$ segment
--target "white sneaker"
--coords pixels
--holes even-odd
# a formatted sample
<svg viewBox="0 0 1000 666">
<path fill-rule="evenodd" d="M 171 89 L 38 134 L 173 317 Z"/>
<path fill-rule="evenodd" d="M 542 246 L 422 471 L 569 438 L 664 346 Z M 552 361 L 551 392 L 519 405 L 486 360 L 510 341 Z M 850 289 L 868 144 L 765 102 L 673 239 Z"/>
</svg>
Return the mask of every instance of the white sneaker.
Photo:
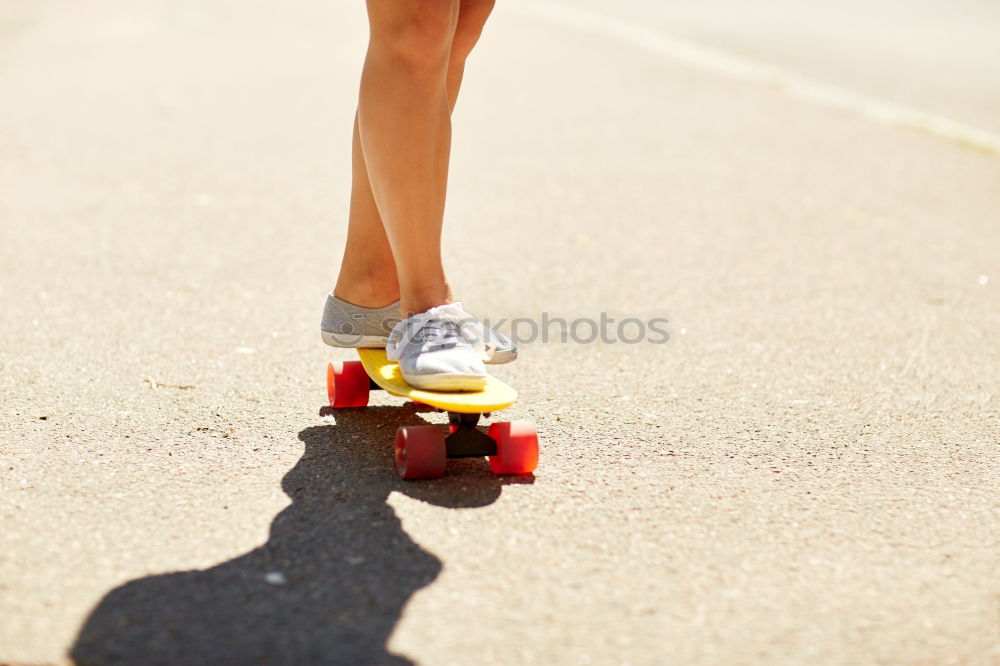
<svg viewBox="0 0 1000 666">
<path fill-rule="evenodd" d="M 483 360 L 489 355 L 481 336 L 482 324 L 463 309 L 460 303 L 449 303 L 400 321 L 391 331 L 386 349 L 387 358 L 398 361 L 404 379 L 413 387 L 436 391 L 481 390 L 488 379 Z"/>
</svg>

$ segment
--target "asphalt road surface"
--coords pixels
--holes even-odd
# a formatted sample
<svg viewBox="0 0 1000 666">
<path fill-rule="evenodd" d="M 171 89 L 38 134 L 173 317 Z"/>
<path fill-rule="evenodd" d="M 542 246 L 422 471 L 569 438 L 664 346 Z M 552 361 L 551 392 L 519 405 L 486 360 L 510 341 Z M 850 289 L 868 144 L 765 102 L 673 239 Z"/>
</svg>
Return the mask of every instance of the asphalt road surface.
<svg viewBox="0 0 1000 666">
<path fill-rule="evenodd" d="M 996 664 L 1000 659 L 1000 344 L 1000 154 L 948 132 L 915 131 L 869 110 L 877 103 L 902 105 L 996 135 L 998 61 L 981 62 L 999 25 L 988 3 L 924 3 L 905 14 L 913 33 L 892 32 L 894 60 L 866 51 L 885 31 L 844 9 L 817 14 L 814 32 L 802 34 L 804 9 L 781 11 L 783 31 L 735 3 L 653 10 L 639 3 L 501 4 L 470 67 L 457 114 L 445 251 L 451 280 L 470 309 L 491 319 L 561 317 L 577 338 L 588 338 L 588 320 L 669 318 L 667 344 L 560 341 L 561 324 L 550 325 L 548 342 L 525 341 L 518 362 L 495 370 L 522 393 L 507 417 L 534 419 L 543 445 L 534 477 L 497 479 L 480 460 L 459 461 L 438 481 L 405 484 L 394 475 L 390 441 L 398 425 L 443 420 L 378 394 L 367 411 L 325 411 L 325 362 L 350 356 L 320 344 L 317 323 L 341 253 L 349 180 L 349 129 L 367 28 L 355 3 L 113 0 L 84 2 L 5 0 L 0 12 L 0 664 L 166 664 Z M 851 104 L 836 104 L 749 76 L 739 63 L 762 63 L 846 92 Z M 916 52 L 944 15 L 956 51 L 923 86 Z M 852 27 L 838 16 L 864 25 L 849 63 L 835 49 Z M 687 58 L 676 40 L 721 50 L 734 59 Z M 897 16 L 899 5 L 879 2 L 872 16 Z"/>
</svg>

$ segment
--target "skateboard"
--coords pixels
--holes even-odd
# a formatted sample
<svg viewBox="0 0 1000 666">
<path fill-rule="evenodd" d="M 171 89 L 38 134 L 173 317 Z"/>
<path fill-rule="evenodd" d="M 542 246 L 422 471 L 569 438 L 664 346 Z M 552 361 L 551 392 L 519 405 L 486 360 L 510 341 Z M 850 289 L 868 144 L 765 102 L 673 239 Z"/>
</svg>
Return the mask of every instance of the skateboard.
<svg viewBox="0 0 1000 666">
<path fill-rule="evenodd" d="M 491 375 L 484 388 L 478 391 L 444 392 L 417 389 L 406 383 L 396 362 L 388 360 L 384 349 L 357 349 L 360 360 L 329 363 L 327 370 L 327 386 L 330 406 L 335 409 L 367 407 L 371 390 L 378 390 L 447 412 L 449 421 L 447 432 L 438 425 L 412 425 L 399 427 L 395 437 L 395 459 L 397 470 L 402 478 L 407 480 L 436 478 L 444 476 L 447 458 L 488 457 L 493 474 L 528 474 L 536 469 L 538 457 L 538 440 L 535 424 L 524 420 L 492 423 L 484 434 L 478 427 L 479 420 L 512 405 L 517 399 L 517 391 Z"/>
</svg>

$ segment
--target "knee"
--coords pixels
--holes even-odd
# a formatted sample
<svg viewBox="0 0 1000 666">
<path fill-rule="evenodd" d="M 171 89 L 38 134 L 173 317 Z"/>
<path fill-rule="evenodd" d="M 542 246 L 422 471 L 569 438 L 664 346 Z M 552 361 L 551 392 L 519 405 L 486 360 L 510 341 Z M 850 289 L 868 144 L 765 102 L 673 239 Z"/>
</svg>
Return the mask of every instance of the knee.
<svg viewBox="0 0 1000 666">
<path fill-rule="evenodd" d="M 417 70 L 438 69 L 446 65 L 452 45 L 457 23 L 459 4 L 458 0 L 383 0 L 378 2 L 369 0 L 369 14 L 371 26 L 371 39 L 370 48 L 396 61 L 400 65 Z"/>
</svg>

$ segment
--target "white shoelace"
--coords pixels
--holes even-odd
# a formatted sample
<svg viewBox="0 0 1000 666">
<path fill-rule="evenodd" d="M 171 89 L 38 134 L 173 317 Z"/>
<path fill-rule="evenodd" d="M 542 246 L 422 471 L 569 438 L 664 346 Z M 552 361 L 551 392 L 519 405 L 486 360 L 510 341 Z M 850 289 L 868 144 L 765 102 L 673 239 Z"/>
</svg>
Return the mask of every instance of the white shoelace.
<svg viewBox="0 0 1000 666">
<path fill-rule="evenodd" d="M 451 338 L 460 337 L 481 355 L 484 360 L 488 358 L 485 329 L 482 323 L 472 315 L 465 311 L 461 304 L 456 302 L 436 307 L 398 322 L 391 331 L 386 348 L 387 359 L 398 361 L 405 353 L 408 355 L 443 348 Z"/>
</svg>

